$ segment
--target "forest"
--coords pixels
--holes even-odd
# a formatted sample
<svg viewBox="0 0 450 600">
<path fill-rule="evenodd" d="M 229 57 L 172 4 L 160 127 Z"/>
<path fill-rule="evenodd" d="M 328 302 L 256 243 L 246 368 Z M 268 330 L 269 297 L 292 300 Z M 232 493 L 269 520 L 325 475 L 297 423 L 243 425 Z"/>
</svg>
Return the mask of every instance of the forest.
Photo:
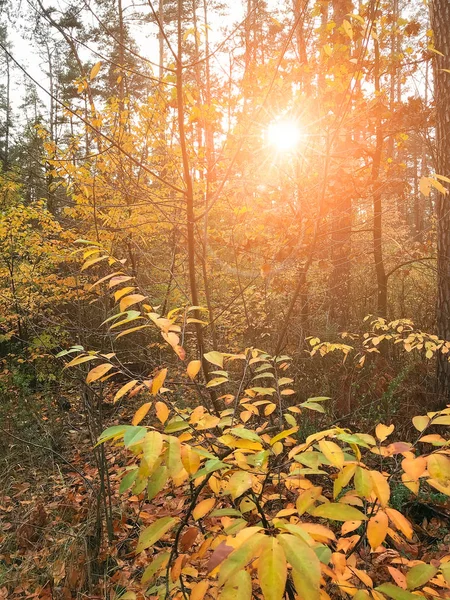
<svg viewBox="0 0 450 600">
<path fill-rule="evenodd" d="M 450 600 L 450 0 L 0 0 L 0 600 Z"/>
</svg>

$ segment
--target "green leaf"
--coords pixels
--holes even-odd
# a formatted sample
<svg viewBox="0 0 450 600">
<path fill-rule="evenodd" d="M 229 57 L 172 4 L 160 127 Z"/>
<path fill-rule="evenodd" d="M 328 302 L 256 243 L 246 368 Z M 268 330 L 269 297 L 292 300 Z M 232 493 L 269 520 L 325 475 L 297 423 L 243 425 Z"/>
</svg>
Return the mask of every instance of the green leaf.
<svg viewBox="0 0 450 600">
<path fill-rule="evenodd" d="M 168 531 L 175 526 L 179 519 L 170 517 L 164 517 L 159 519 L 141 532 L 136 549 L 136 553 L 139 553 L 152 546 Z"/>
<path fill-rule="evenodd" d="M 384 594 L 394 600 L 417 600 L 417 595 L 411 593 L 411 592 L 404 590 L 397 586 L 393 584 L 389 583 L 385 583 L 375 588 L 375 590 Z"/>
<path fill-rule="evenodd" d="M 438 569 L 429 564 L 420 564 L 411 568 L 406 575 L 407 588 L 411 590 L 415 589 L 424 585 L 432 578 L 436 575 Z"/>
<path fill-rule="evenodd" d="M 358 466 L 357 467 L 355 472 L 354 481 L 355 487 L 358 494 L 364 498 L 369 498 L 372 492 L 373 488 L 373 483 L 369 471 Z"/>
<path fill-rule="evenodd" d="M 323 504 L 314 509 L 311 513 L 313 516 L 325 518 L 337 521 L 362 521 L 367 520 L 367 517 L 359 510 L 351 506 L 340 503 L 326 503 L 328 504 Z"/>
<path fill-rule="evenodd" d="M 164 432 L 167 433 L 173 433 L 185 430 L 191 427 L 190 426 L 184 419 L 177 419 L 177 418 L 172 421 L 164 428 Z"/>
<path fill-rule="evenodd" d="M 340 434 L 336 435 L 336 438 L 349 444 L 355 444 L 366 448 L 370 448 L 370 446 L 361 438 L 356 434 L 352 434 L 342 433 L 344 434 Z"/>
<path fill-rule="evenodd" d="M 263 443 L 263 441 L 254 431 L 243 428 L 234 427 L 228 430 L 226 433 L 230 433 L 236 437 L 252 441 Z"/>
<path fill-rule="evenodd" d="M 242 517 L 242 513 L 236 509 L 230 508 L 221 508 L 223 509 L 218 509 L 213 511 L 210 516 L 212 517 L 229 516 L 233 516 Z"/>
<path fill-rule="evenodd" d="M 152 580 L 154 576 L 158 571 L 166 566 L 170 556 L 170 552 L 162 552 L 161 554 L 157 555 L 155 559 L 148 565 L 143 574 L 141 579 L 141 583 L 144 584 Z"/>
<path fill-rule="evenodd" d="M 258 561 L 258 577 L 261 589 L 265 600 L 282 600 L 284 596 L 287 577 L 287 570 L 286 557 L 282 547 L 276 538 L 272 537 L 266 537 L 264 548 Z"/>
<path fill-rule="evenodd" d="M 446 562 L 448 563 L 441 563 L 440 568 L 441 571 L 447 583 L 450 583 L 450 562 Z"/>
<path fill-rule="evenodd" d="M 147 433 L 147 428 L 142 426 L 132 426 L 127 429 L 124 435 L 124 444 L 127 448 L 132 445 L 137 443 L 143 439 Z"/>
<path fill-rule="evenodd" d="M 122 479 L 121 483 L 119 487 L 119 493 L 122 493 L 131 488 L 135 481 L 137 477 L 139 472 L 139 468 L 134 468 L 126 473 L 124 477 Z"/>
<path fill-rule="evenodd" d="M 168 471 L 166 466 L 160 466 L 152 475 L 148 482 L 147 491 L 147 497 L 149 501 L 151 500 L 162 490 L 166 483 L 168 478 Z"/>
<path fill-rule="evenodd" d="M 251 380 L 255 380 L 263 378 L 275 378 L 273 374 L 273 373 L 268 372 L 264 372 L 254 376 Z"/>
<path fill-rule="evenodd" d="M 328 565 L 331 559 L 332 553 L 331 549 L 327 546 L 323 545 L 318 545 L 320 546 L 315 546 L 313 549 L 320 562 L 326 565 Z"/>
<path fill-rule="evenodd" d="M 321 569 L 319 559 L 313 549 L 299 538 L 293 535 L 285 534 L 279 534 L 277 538 L 285 553 L 286 557 L 292 568 L 292 574 L 297 592 L 301 598 L 309 600 L 319 600 L 320 596 L 320 587 Z"/>
<path fill-rule="evenodd" d="M 105 442 L 111 439 L 121 436 L 132 426 L 126 425 L 119 425 L 113 426 L 108 428 L 102 432 L 98 439 L 97 445 Z"/>
<path fill-rule="evenodd" d="M 320 404 L 312 402 L 307 401 L 299 405 L 310 410 L 317 411 L 315 412 L 325 413 L 325 410 Z"/>
</svg>

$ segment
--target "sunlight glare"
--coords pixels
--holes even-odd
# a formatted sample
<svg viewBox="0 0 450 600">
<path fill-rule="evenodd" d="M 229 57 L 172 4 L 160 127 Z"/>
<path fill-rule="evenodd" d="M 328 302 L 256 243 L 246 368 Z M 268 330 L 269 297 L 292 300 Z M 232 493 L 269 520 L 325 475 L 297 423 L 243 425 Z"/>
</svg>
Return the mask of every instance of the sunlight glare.
<svg viewBox="0 0 450 600">
<path fill-rule="evenodd" d="M 301 139 L 302 133 L 297 122 L 293 120 L 280 120 L 270 124 L 267 131 L 268 141 L 273 146 L 280 152 L 293 150 L 297 147 Z"/>
</svg>

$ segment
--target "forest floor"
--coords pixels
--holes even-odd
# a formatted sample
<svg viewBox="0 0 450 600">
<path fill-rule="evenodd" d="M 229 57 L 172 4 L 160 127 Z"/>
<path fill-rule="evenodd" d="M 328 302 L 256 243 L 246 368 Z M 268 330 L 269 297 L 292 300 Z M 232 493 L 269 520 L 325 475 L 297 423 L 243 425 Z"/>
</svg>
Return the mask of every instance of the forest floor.
<svg viewBox="0 0 450 600">
<path fill-rule="evenodd" d="M 0 444 L 0 600 L 36 598 L 44 600 L 99 599 L 114 600 L 127 591 L 133 591 L 137 600 L 149 598 L 139 579 L 150 558 L 145 553 L 135 556 L 134 548 L 141 526 L 149 524 L 157 518 L 182 514 L 185 499 L 176 496 L 160 494 L 149 505 L 144 498 L 119 493 L 119 486 L 126 458 L 115 448 L 113 453 L 106 447 L 111 493 L 107 501 L 112 508 L 112 537 L 110 542 L 104 525 L 99 536 L 97 515 L 103 508 L 98 502 L 98 473 L 86 424 L 78 407 L 72 405 L 68 412 L 63 413 L 54 406 L 45 410 L 34 409 L 32 424 L 10 420 L 2 430 Z M 370 576 L 379 581 L 388 580 L 386 566 L 389 562 L 389 553 L 394 550 L 411 559 L 418 558 L 428 562 L 447 554 L 450 544 L 450 501 L 437 494 L 415 500 L 403 486 L 393 493 L 391 503 L 409 517 L 415 527 L 414 543 L 400 545 L 391 540 L 391 547 L 370 562 Z M 48 431 L 58 431 L 57 441 Z"/>
</svg>

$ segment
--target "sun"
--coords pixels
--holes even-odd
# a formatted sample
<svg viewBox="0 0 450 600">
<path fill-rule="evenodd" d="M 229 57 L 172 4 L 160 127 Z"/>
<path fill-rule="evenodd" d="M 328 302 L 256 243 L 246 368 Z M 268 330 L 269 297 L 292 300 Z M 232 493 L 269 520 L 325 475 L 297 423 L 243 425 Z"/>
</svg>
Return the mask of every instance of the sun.
<svg viewBox="0 0 450 600">
<path fill-rule="evenodd" d="M 270 124 L 267 130 L 267 137 L 269 144 L 275 148 L 279 152 L 286 152 L 294 150 L 298 146 L 302 136 L 302 132 L 298 123 L 294 120 L 278 120 Z"/>
</svg>

